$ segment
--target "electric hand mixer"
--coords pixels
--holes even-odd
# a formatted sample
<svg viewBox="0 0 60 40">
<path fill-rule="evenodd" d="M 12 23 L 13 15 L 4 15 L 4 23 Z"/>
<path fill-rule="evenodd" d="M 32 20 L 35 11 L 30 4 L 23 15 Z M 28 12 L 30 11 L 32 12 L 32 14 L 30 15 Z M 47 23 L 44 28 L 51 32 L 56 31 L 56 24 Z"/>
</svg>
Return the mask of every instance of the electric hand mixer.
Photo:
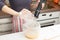
<svg viewBox="0 0 60 40">
<path fill-rule="evenodd" d="M 38 6 L 35 11 L 34 15 L 37 19 L 39 17 L 40 11 L 42 7 L 42 0 L 40 0 L 39 4 L 38 5 Z"/>
</svg>

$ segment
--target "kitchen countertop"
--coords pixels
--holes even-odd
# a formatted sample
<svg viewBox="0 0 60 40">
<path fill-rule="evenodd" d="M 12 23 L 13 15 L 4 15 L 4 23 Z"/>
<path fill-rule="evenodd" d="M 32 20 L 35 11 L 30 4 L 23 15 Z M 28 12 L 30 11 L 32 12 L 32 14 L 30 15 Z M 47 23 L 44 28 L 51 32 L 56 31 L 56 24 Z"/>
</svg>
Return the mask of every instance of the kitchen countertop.
<svg viewBox="0 0 60 40">
<path fill-rule="evenodd" d="M 40 10 L 41 13 L 45 13 L 50 12 L 60 11 L 60 8 L 54 8 L 50 9 Z"/>
<path fill-rule="evenodd" d="M 1 11 L 0 12 L 0 19 L 3 18 L 11 18 L 11 15 L 8 14 Z"/>
<path fill-rule="evenodd" d="M 58 37 L 58 35 L 60 35 L 60 25 L 58 24 L 58 25 L 50 26 L 50 27 L 40 28 L 39 33 L 41 33 L 39 34 L 39 37 L 33 40 L 45 40 L 45 39 L 49 39 L 53 37 L 54 38 L 54 37 L 56 38 L 55 36 L 57 36 Z M 0 40 L 30 40 L 26 38 L 24 35 L 23 32 L 13 33 L 12 34 L 7 34 L 7 35 L 0 36 Z M 60 36 L 59 36 L 60 37 Z M 60 38 L 59 39 L 60 39 Z M 31 40 L 31 39 L 30 39 Z M 56 40 L 57 40 L 57 39 Z"/>
</svg>

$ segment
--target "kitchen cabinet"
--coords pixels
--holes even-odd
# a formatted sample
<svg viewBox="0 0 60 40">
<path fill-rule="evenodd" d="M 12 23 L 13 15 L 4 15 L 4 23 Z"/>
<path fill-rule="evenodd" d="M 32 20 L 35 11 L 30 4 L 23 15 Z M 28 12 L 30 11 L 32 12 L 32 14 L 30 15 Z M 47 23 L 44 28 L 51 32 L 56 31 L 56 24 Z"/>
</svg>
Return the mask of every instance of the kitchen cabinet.
<svg viewBox="0 0 60 40">
<path fill-rule="evenodd" d="M 12 20 L 11 15 L 5 13 L 1 11 L 0 12 L 0 35 L 8 34 L 12 32 L 11 29 L 12 31 Z"/>
</svg>

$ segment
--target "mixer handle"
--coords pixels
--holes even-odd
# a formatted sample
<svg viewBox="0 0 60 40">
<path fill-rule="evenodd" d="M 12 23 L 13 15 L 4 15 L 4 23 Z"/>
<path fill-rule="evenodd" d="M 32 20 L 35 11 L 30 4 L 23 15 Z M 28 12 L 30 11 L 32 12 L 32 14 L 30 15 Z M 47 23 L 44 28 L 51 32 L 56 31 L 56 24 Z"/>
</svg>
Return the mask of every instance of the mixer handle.
<svg viewBox="0 0 60 40">
<path fill-rule="evenodd" d="M 41 0 L 38 5 L 38 6 L 35 11 L 34 16 L 34 17 L 38 18 L 40 13 L 40 11 L 42 7 L 42 0 Z"/>
</svg>

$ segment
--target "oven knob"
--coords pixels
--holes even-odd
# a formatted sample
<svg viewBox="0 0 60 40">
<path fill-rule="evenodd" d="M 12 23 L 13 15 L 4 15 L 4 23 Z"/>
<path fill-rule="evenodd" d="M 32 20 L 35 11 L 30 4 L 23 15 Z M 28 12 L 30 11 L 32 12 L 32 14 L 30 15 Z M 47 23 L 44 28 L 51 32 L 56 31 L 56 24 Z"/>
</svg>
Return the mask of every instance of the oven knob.
<svg viewBox="0 0 60 40">
<path fill-rule="evenodd" d="M 42 14 L 42 16 L 46 16 L 46 14 Z"/>
<path fill-rule="evenodd" d="M 52 16 L 52 14 L 48 15 L 51 16 Z"/>
</svg>

